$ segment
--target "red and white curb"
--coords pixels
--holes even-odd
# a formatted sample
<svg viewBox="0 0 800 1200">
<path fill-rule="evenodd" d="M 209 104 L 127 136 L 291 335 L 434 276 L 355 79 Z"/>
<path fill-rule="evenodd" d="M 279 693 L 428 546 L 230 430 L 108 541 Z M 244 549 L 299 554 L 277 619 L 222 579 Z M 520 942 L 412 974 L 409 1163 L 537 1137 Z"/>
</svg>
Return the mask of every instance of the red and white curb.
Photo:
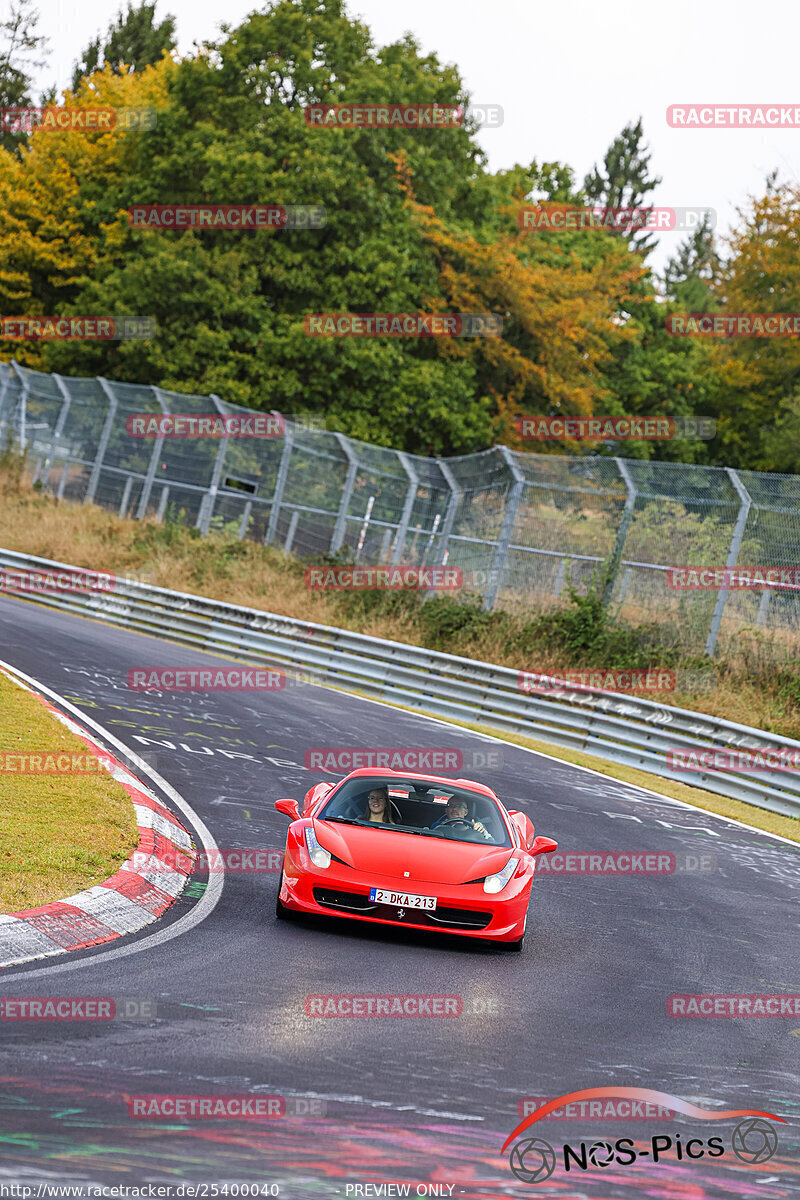
<svg viewBox="0 0 800 1200">
<path fill-rule="evenodd" d="M 59 901 L 7 915 L 0 915 L 0 968 L 6 967 L 110 942 L 126 934 L 137 932 L 158 919 L 182 892 L 196 855 L 191 837 L 181 823 L 159 801 L 153 793 L 83 728 L 33 689 L 4 670 L 1 674 L 34 696 L 96 755 L 109 766 L 110 774 L 124 787 L 134 806 L 139 836 L 138 848 L 114 875 L 97 885 Z"/>
</svg>

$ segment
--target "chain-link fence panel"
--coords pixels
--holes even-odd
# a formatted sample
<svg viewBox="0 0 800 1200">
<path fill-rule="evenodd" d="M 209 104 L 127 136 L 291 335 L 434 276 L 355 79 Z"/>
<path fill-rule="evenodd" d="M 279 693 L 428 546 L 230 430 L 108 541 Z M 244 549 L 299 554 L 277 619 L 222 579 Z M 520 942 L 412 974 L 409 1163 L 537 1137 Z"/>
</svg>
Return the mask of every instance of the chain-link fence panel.
<svg viewBox="0 0 800 1200">
<path fill-rule="evenodd" d="M 502 447 L 450 459 L 427 458 L 364 443 L 276 412 L 268 436 L 234 436 L 218 425 L 180 437 L 143 417 L 250 418 L 258 415 L 215 396 L 185 395 L 143 385 L 49 375 L 12 363 L 0 363 L 0 449 L 9 442 L 25 454 L 36 484 L 67 500 L 95 502 L 124 516 L 195 525 L 201 533 L 220 532 L 316 559 L 338 552 L 361 565 L 401 564 L 454 566 L 464 574 L 460 597 L 528 612 L 563 602 L 569 583 L 582 592 L 594 577 L 606 603 L 628 624 L 657 623 L 685 647 L 714 654 L 719 637 L 727 648 L 745 631 L 769 641 L 771 655 L 796 658 L 800 610 L 800 478 L 686 464 L 514 452 Z M 794 568 L 797 573 L 749 588 L 717 581 L 699 586 L 677 568 L 744 567 Z"/>
</svg>

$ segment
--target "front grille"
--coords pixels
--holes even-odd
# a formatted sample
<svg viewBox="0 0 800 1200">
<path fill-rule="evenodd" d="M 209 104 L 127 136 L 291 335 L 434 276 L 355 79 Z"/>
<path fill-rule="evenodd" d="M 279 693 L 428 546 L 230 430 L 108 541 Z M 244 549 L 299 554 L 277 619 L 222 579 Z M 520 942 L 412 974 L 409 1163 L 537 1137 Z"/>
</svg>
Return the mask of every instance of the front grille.
<svg viewBox="0 0 800 1200">
<path fill-rule="evenodd" d="M 319 905 L 335 910 L 392 921 L 399 924 L 410 923 L 444 929 L 479 930 L 485 929 L 492 919 L 492 913 L 452 907 L 439 907 L 435 910 L 404 909 L 404 916 L 399 918 L 398 907 L 369 901 L 368 894 L 337 890 L 316 886 L 313 890 L 315 900 Z"/>
</svg>

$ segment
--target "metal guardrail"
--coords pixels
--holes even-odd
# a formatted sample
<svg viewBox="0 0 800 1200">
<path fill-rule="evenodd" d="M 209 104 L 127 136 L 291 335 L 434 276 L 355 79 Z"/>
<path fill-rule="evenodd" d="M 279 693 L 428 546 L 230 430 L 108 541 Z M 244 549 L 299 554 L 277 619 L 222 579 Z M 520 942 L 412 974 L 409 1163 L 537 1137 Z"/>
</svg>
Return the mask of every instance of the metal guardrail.
<svg viewBox="0 0 800 1200">
<path fill-rule="evenodd" d="M 117 576 L 114 591 L 26 593 L 37 603 L 259 665 L 268 664 L 310 675 L 313 682 L 326 683 L 435 715 L 525 735 L 695 786 L 784 815 L 800 817 L 800 775 L 787 771 L 777 781 L 774 772 L 678 771 L 667 766 L 666 755 L 669 749 L 764 749 L 800 751 L 800 742 L 702 714 L 641 699 L 589 689 L 538 695 L 519 691 L 519 671 L 504 667 L 166 589 Z M 77 571 L 81 568 L 0 548 L 0 569 L 32 572 Z"/>
</svg>

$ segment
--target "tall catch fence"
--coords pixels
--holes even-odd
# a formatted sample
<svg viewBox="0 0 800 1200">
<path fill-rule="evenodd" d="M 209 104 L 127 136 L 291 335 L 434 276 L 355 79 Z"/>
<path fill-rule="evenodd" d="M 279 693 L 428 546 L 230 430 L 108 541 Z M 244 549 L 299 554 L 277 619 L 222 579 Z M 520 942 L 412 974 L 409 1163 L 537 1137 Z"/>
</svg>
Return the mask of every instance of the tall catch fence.
<svg viewBox="0 0 800 1200">
<path fill-rule="evenodd" d="M 0 442 L 27 454 L 37 484 L 60 498 L 97 504 L 123 515 L 194 525 L 202 534 L 222 530 L 303 556 L 318 557 L 348 548 L 357 564 L 447 565 L 463 569 L 466 588 L 481 595 L 483 606 L 539 611 L 558 603 L 569 581 L 583 591 L 595 570 L 609 568 L 604 598 L 626 623 L 654 622 L 671 626 L 681 647 L 714 654 L 720 638 L 733 640 L 744 631 L 767 633 L 773 655 L 794 658 L 800 615 L 800 588 L 781 582 L 755 590 L 676 590 L 667 585 L 670 566 L 800 567 L 800 477 L 601 456 L 583 457 L 513 452 L 505 446 L 454 458 L 427 458 L 368 444 L 285 417 L 285 434 L 276 438 L 136 437 L 127 433 L 126 418 L 135 414 L 251 414 L 217 396 L 188 395 L 98 378 L 71 378 L 28 370 L 14 362 L 0 362 Z"/>
</svg>

